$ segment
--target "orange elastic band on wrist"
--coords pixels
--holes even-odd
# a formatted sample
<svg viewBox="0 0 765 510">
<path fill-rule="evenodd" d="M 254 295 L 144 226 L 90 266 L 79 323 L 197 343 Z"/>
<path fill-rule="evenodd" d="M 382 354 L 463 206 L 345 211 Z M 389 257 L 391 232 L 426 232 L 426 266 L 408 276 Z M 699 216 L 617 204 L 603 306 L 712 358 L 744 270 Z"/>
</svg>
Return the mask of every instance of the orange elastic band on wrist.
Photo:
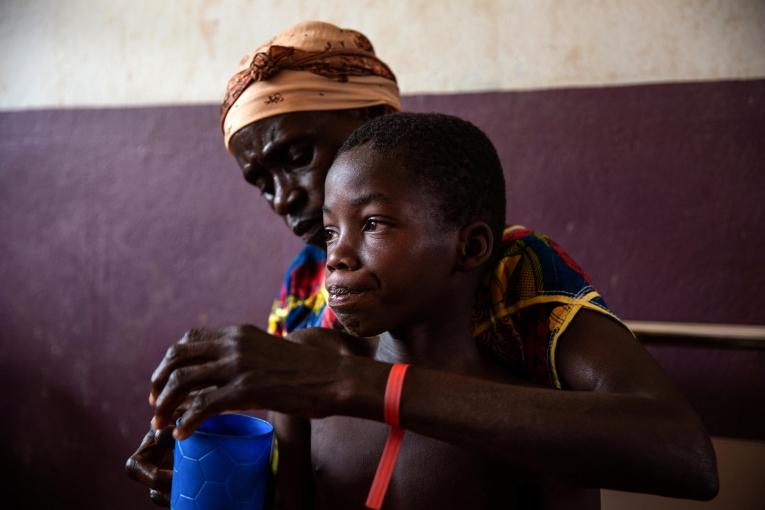
<svg viewBox="0 0 765 510">
<path fill-rule="evenodd" d="M 366 507 L 373 510 L 380 510 L 389 485 L 404 435 L 404 429 L 399 427 L 399 410 L 404 378 L 409 365 L 398 363 L 391 367 L 386 387 L 384 399 L 384 421 L 392 426 L 385 444 L 375 476 L 372 483 L 366 503 Z"/>
</svg>

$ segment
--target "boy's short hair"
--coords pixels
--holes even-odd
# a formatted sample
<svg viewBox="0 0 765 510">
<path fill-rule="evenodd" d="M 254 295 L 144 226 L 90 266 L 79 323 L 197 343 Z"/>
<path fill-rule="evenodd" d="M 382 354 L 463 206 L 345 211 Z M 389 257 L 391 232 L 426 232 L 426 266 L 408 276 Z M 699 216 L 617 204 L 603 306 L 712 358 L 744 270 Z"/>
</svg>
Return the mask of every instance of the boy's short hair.
<svg viewBox="0 0 765 510">
<path fill-rule="evenodd" d="M 504 176 L 501 165 L 493 144 L 481 130 L 469 122 L 453 116 L 441 114 L 403 113 L 394 113 L 372 119 L 354 131 L 338 151 L 338 155 L 362 145 L 367 145 L 376 152 L 398 156 L 418 185 L 435 199 L 444 222 L 450 226 L 459 227 L 474 221 L 485 221 L 495 235 L 494 246 L 497 250 L 505 224 L 506 205 Z"/>
</svg>

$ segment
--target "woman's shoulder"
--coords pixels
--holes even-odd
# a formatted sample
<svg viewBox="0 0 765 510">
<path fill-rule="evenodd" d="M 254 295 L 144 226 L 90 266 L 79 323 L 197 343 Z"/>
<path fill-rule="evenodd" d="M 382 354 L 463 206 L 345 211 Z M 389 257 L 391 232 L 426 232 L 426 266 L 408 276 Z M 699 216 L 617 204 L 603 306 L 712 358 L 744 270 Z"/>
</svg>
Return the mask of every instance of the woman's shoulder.
<svg viewBox="0 0 765 510">
<path fill-rule="evenodd" d="M 326 261 L 326 253 L 324 249 L 314 245 L 307 244 L 301 248 L 288 267 L 287 274 L 293 273 L 302 269 L 311 268 L 323 268 Z"/>
<path fill-rule="evenodd" d="M 289 266 L 284 277 L 282 294 L 286 293 L 290 295 L 295 299 L 304 300 L 319 293 L 323 283 L 325 271 L 326 257 L 326 252 L 321 248 L 311 245 L 306 245 L 301 250 Z"/>
<path fill-rule="evenodd" d="M 526 280 L 524 283 L 527 288 L 531 283 L 537 292 L 557 291 L 567 293 L 578 293 L 590 285 L 590 278 L 575 260 L 556 242 L 547 235 L 520 225 L 513 225 L 506 228 L 503 233 L 502 241 L 502 251 L 496 269 L 504 274 L 505 278 L 517 279 L 522 278 Z"/>
</svg>

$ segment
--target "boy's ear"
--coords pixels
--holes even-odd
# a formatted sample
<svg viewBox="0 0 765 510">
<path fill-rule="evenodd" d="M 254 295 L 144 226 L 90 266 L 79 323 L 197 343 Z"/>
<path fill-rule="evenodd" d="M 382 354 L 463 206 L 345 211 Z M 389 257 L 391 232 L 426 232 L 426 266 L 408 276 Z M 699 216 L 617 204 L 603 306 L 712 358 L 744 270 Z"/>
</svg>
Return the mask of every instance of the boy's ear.
<svg viewBox="0 0 765 510">
<path fill-rule="evenodd" d="M 494 240 L 494 236 L 490 227 L 484 222 L 479 221 L 463 226 L 459 232 L 459 239 L 457 269 L 461 271 L 468 272 L 474 270 L 489 261 L 493 252 Z"/>
</svg>

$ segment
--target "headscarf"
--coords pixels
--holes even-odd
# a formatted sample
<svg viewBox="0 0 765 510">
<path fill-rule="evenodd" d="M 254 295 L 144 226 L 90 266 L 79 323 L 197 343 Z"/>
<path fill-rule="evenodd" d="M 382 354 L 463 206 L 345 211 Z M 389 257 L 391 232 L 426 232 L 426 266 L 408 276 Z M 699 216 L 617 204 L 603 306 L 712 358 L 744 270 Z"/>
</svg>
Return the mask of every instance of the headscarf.
<svg viewBox="0 0 765 510">
<path fill-rule="evenodd" d="M 230 139 L 240 129 L 256 121 L 284 113 L 321 110 L 342 110 L 387 105 L 398 111 L 401 107 L 396 78 L 388 66 L 376 57 L 371 42 L 360 32 L 317 21 L 301 22 L 279 34 L 242 59 L 239 68 L 229 81 L 221 108 L 221 122 L 226 148 L 230 151 Z"/>
</svg>

